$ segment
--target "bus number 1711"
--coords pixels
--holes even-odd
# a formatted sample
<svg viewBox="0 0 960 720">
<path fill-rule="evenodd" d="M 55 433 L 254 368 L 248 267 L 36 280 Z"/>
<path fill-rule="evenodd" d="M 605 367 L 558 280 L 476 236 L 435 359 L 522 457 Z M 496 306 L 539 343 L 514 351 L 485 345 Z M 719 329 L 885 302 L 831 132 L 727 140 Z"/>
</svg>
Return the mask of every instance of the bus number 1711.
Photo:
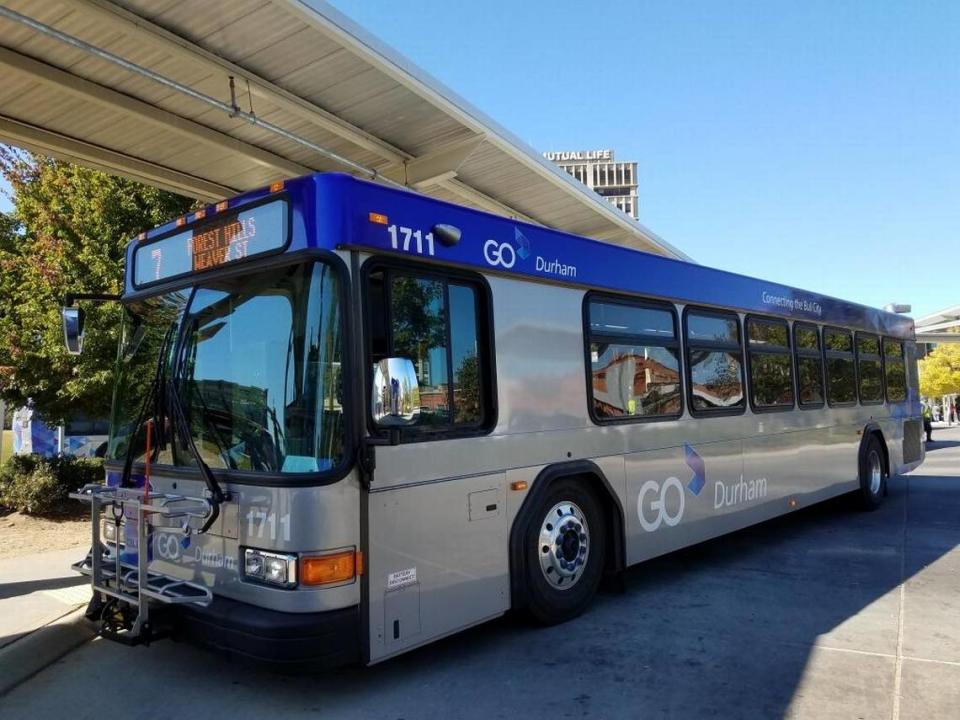
<svg viewBox="0 0 960 720">
<path fill-rule="evenodd" d="M 426 253 L 429 257 L 434 255 L 434 238 L 432 232 L 429 232 L 424 235 L 420 230 L 416 230 L 406 227 L 394 225 L 390 225 L 387 229 L 390 235 L 392 249 L 407 252 L 414 252 L 421 255 L 424 254 L 424 239 L 426 242 Z M 415 246 L 411 248 L 411 240 L 415 241 Z"/>
</svg>

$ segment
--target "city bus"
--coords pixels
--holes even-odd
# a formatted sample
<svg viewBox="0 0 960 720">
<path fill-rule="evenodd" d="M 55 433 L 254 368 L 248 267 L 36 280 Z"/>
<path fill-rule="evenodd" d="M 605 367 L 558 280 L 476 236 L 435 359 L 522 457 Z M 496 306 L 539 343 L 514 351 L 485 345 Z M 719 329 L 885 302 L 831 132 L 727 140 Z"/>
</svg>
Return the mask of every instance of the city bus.
<svg viewBox="0 0 960 720">
<path fill-rule="evenodd" d="M 515 610 L 544 625 L 571 620 L 587 609 L 600 584 L 635 564 L 847 493 L 868 511 L 883 502 L 889 476 L 916 468 L 924 457 L 913 323 L 909 318 L 798 289 L 589 239 L 340 174 L 314 174 L 208 206 L 131 240 L 127 250 L 120 344 L 104 485 L 87 486 L 76 496 L 91 503 L 93 548 L 74 568 L 90 576 L 95 594 L 87 613 L 108 637 L 135 644 L 168 634 L 259 660 L 322 665 L 372 664 Z M 63 308 L 67 345 L 78 353 L 85 331 L 80 307 Z"/>
</svg>

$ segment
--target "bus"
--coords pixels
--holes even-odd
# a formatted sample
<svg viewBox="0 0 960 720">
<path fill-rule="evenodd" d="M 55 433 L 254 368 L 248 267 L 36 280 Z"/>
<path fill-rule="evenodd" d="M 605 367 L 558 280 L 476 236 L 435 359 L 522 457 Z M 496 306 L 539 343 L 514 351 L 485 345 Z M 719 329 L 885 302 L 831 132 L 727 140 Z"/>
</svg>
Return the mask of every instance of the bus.
<svg viewBox="0 0 960 720">
<path fill-rule="evenodd" d="M 914 469 L 925 459 L 913 323 L 909 318 L 802 290 L 588 239 L 340 174 L 313 174 L 202 208 L 132 240 L 127 251 L 120 346 L 104 484 L 85 488 L 76 495 L 90 503 L 94 547 L 74 568 L 91 577 L 95 597 L 87 611 L 106 636 L 134 644 L 169 634 L 250 658 L 326 666 L 375 663 L 514 610 L 544 625 L 568 621 L 586 610 L 603 578 L 614 579 L 628 566 L 848 493 L 869 511 L 883 502 L 889 476 Z M 82 309 L 63 308 L 65 340 L 75 353 L 83 347 Z"/>
</svg>

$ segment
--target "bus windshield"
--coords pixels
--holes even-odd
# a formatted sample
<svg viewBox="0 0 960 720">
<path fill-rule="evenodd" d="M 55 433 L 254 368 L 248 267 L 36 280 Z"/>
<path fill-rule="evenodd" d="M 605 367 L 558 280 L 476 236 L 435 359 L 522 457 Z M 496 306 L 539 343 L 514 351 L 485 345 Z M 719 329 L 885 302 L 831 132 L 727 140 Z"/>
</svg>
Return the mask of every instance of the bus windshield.
<svg viewBox="0 0 960 720">
<path fill-rule="evenodd" d="M 210 279 L 197 286 L 160 295 L 133 304 L 122 333 L 108 458 L 125 461 L 133 432 L 134 462 L 143 462 L 146 430 L 134 428 L 160 363 L 165 371 L 167 391 L 178 393 L 191 436 L 205 463 L 212 468 L 274 473 L 323 472 L 339 465 L 344 451 L 344 423 L 341 401 L 341 358 L 342 346 L 338 279 L 332 266 L 322 262 L 307 262 L 224 279 Z M 194 468 L 197 461 L 172 432 L 166 432 L 169 442 L 160 446 L 155 463 Z M 171 325 L 173 334 L 162 361 L 158 356 Z"/>
</svg>

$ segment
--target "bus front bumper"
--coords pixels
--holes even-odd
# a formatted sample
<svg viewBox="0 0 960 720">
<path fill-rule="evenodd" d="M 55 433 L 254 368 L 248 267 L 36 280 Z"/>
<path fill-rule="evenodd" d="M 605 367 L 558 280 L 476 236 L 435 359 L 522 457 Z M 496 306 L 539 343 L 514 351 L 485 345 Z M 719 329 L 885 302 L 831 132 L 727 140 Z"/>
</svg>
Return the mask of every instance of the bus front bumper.
<svg viewBox="0 0 960 720">
<path fill-rule="evenodd" d="M 207 606 L 182 606 L 176 609 L 176 617 L 172 618 L 172 638 L 261 661 L 279 664 L 301 664 L 327 668 L 357 663 L 361 657 L 359 606 L 317 613 L 288 613 L 276 611 L 221 597 L 217 597 Z"/>
</svg>

